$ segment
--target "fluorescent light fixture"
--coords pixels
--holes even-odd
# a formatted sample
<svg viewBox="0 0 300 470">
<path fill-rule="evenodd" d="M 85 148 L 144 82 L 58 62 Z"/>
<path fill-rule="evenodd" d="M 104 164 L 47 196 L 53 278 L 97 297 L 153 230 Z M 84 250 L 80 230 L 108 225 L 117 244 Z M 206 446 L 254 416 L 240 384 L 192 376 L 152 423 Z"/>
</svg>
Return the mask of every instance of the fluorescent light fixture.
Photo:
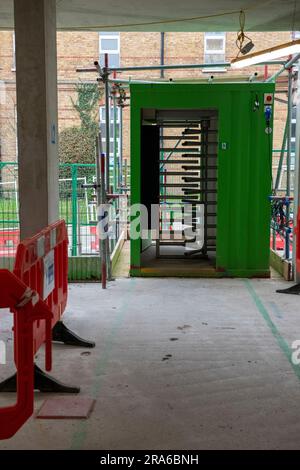
<svg viewBox="0 0 300 470">
<path fill-rule="evenodd" d="M 293 41 L 277 46 L 260 51 L 250 54 L 240 58 L 237 58 L 231 61 L 231 68 L 240 68 L 264 62 L 266 62 L 286 56 L 295 54 L 300 52 L 300 39 Z"/>
</svg>

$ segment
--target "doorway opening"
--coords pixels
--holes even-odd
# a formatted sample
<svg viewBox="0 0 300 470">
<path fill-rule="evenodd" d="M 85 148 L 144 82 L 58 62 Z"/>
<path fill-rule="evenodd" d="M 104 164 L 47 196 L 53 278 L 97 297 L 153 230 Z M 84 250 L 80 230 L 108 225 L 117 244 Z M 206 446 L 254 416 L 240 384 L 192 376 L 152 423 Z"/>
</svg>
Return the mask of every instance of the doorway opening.
<svg viewBox="0 0 300 470">
<path fill-rule="evenodd" d="M 162 110 L 144 109 L 142 117 L 141 144 L 141 202 L 147 207 L 149 221 L 154 228 L 146 241 L 142 240 L 142 268 L 158 268 L 160 272 L 176 270 L 180 275 L 182 270 L 195 273 L 199 270 L 214 270 L 216 265 L 217 223 L 218 115 L 217 109 L 181 110 Z M 155 211 L 151 210 L 153 203 L 159 208 Z"/>
</svg>

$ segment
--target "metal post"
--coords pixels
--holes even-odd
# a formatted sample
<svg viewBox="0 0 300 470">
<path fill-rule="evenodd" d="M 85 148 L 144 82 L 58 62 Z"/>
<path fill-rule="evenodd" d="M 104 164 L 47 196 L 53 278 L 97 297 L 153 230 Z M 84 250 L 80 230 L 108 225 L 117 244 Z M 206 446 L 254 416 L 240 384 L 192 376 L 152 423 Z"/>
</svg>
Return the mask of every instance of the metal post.
<svg viewBox="0 0 300 470">
<path fill-rule="evenodd" d="M 164 64 L 165 58 L 165 33 L 161 31 L 160 52 L 160 65 L 162 66 L 166 65 Z M 164 132 L 163 127 L 160 127 L 160 142 L 162 143 L 162 147 L 164 146 L 163 143 Z M 160 72 L 160 78 L 165 78 L 165 69 L 161 67 Z M 167 180 L 166 175 L 162 175 L 164 176 L 161 176 L 161 183 L 167 183 Z M 163 160 L 165 155 L 163 151 L 160 154 L 160 159 Z M 159 236 L 156 242 L 158 245 L 158 252 L 159 250 Z M 163 194 L 166 194 L 166 187 L 164 187 L 163 192 Z M 159 257 L 159 251 L 156 256 Z"/>
<path fill-rule="evenodd" d="M 297 265 L 296 261 L 297 257 L 297 243 L 299 246 L 299 238 L 300 234 L 299 231 L 300 227 L 297 226 L 297 215 L 299 210 L 300 200 L 299 196 L 300 186 L 300 118 L 299 120 L 300 114 L 300 60 L 298 63 L 298 71 L 297 94 L 297 103 L 296 136 L 295 159 L 294 184 L 294 201 L 293 205 L 294 223 L 294 228 L 297 228 L 297 234 L 293 236 L 293 265 L 294 279 L 296 283 L 300 283 L 300 272 L 297 271 Z"/>
<path fill-rule="evenodd" d="M 127 159 L 125 160 L 124 171 L 124 182 L 126 189 L 127 187 L 127 175 L 128 177 L 127 172 L 128 172 L 127 167 Z"/>
<path fill-rule="evenodd" d="M 106 169 L 105 167 L 106 175 L 106 191 L 110 193 L 110 114 L 109 91 L 109 87 L 107 70 L 108 68 L 108 54 L 105 54 L 105 66 L 104 71 L 103 78 L 105 89 L 105 117 L 106 123 L 105 121 L 106 127 Z"/>
<path fill-rule="evenodd" d="M 272 227 L 272 247 L 273 251 L 276 251 L 276 236 L 277 236 L 275 227 Z"/>
<path fill-rule="evenodd" d="M 204 164 L 204 169 L 200 172 L 203 174 L 204 180 L 203 186 L 205 191 L 202 195 L 202 199 L 204 203 L 204 241 L 202 251 L 203 255 L 207 255 L 208 235 L 208 203 L 209 199 L 208 190 L 208 171 L 207 167 L 209 163 L 208 162 L 208 132 L 210 121 L 206 120 L 201 120 L 201 144 L 202 142 L 201 148 L 202 160 Z M 196 229 L 196 223 L 195 225 L 195 231 Z"/>
<path fill-rule="evenodd" d="M 114 149 L 113 154 L 114 164 L 113 169 L 114 193 L 118 192 L 117 191 L 118 185 L 118 165 L 117 144 L 117 116 L 116 97 L 114 93 L 113 96 L 113 143 Z"/>
<path fill-rule="evenodd" d="M 111 262 L 110 255 L 110 248 L 108 232 L 108 224 L 103 227 L 103 229 L 106 233 L 105 238 L 103 235 L 102 240 L 101 248 L 102 254 L 102 273 L 105 269 L 105 284 L 106 287 L 106 281 L 112 280 Z M 101 159 L 101 166 L 100 170 L 101 174 L 101 204 L 104 205 L 108 203 L 107 197 L 107 193 L 105 187 L 105 166 L 106 162 L 102 147 L 102 141 L 100 138 L 99 144 Z M 106 211 L 106 209 L 104 214 L 104 206 L 102 206 L 103 212 L 102 210 L 103 216 L 107 217 L 110 215 Z"/>
<path fill-rule="evenodd" d="M 81 218 L 80 203 L 80 199 L 78 199 L 77 202 L 77 248 L 78 246 L 77 251 L 78 256 L 81 256 L 82 254 L 82 249 L 81 230 Z"/>
<path fill-rule="evenodd" d="M 268 65 L 264 65 L 264 79 L 267 80 L 268 78 Z"/>
<path fill-rule="evenodd" d="M 217 68 L 224 67 L 230 67 L 232 62 L 223 62 L 221 63 L 216 63 L 210 64 L 206 63 L 194 64 L 177 64 L 141 66 L 115 67 L 109 67 L 109 72 L 139 71 L 156 70 L 166 70 L 189 69 Z M 286 60 L 272 60 L 270 61 L 266 61 L 256 64 L 257 66 L 272 65 L 280 65 L 284 66 L 286 64 Z M 95 72 L 99 71 L 98 65 L 98 61 L 95 67 L 77 67 L 76 70 L 78 72 Z M 279 74 L 282 73 L 283 70 L 279 70 Z"/>
<path fill-rule="evenodd" d="M 285 230 L 285 258 L 288 259 L 289 259 L 290 255 L 290 237 L 291 229 L 286 227 Z M 288 210 L 288 206 L 287 209 L 285 210 Z"/>
<path fill-rule="evenodd" d="M 285 71 L 291 69 L 292 65 L 299 60 L 300 56 L 300 54 L 295 54 L 291 59 L 284 63 L 283 67 L 266 80 L 267 82 L 271 82 L 275 81 L 277 77 L 283 73 Z"/>
<path fill-rule="evenodd" d="M 282 144 L 278 166 L 276 178 L 275 187 L 274 186 L 275 191 L 276 193 L 279 187 L 281 174 L 283 162 L 285 154 L 286 148 L 287 133 L 288 127 L 288 120 L 287 118 L 285 126 L 283 139 Z"/>
<path fill-rule="evenodd" d="M 210 64 L 206 63 L 192 64 L 176 64 L 160 65 L 138 66 L 113 67 L 111 67 L 108 69 L 112 72 L 137 71 L 162 70 L 160 69 L 166 70 L 189 69 L 217 68 L 224 67 L 231 67 L 231 62 L 222 62 Z M 271 65 L 283 65 L 287 62 L 284 60 L 275 60 L 271 61 L 265 61 L 258 64 L 258 66 Z M 84 68 L 83 71 L 92 71 L 96 69 Z M 78 69 L 76 70 L 82 71 L 82 69 Z"/>
<path fill-rule="evenodd" d="M 100 248 L 101 252 L 101 272 L 102 288 L 106 290 L 107 274 L 107 267 L 106 244 L 106 239 L 104 236 L 105 229 L 103 226 L 103 232 L 102 232 Z M 102 215 L 104 215 L 103 210 L 104 212 L 104 205 L 106 201 L 105 186 L 105 154 L 101 152 L 100 157 L 101 161 L 100 162 L 101 184 L 100 198 L 100 202 L 102 206 Z"/>
<path fill-rule="evenodd" d="M 289 197 L 291 194 L 291 136 L 292 138 L 291 131 L 292 112 L 293 98 L 292 88 L 293 84 L 293 73 L 292 68 L 289 68 L 288 79 L 288 102 L 287 125 L 287 154 L 286 163 L 287 167 L 286 180 L 286 197 Z M 286 225 L 285 250 L 285 256 L 288 260 L 290 255 L 289 250 L 289 233 L 288 231 L 289 227 L 290 211 L 290 207 L 288 203 L 286 206 Z"/>
<path fill-rule="evenodd" d="M 120 106 L 120 112 L 119 110 L 120 115 L 119 122 L 119 160 L 118 187 L 121 188 L 123 183 L 123 108 L 124 107 Z"/>
<path fill-rule="evenodd" d="M 287 120 L 288 124 L 287 133 L 287 158 L 286 162 L 287 166 L 287 177 L 286 192 L 286 196 L 289 197 L 290 195 L 291 187 L 290 189 L 291 183 L 290 173 L 291 161 L 291 148 L 292 128 L 291 124 L 292 118 L 292 113 L 293 97 L 292 92 L 293 78 L 293 74 L 292 69 L 289 69 L 288 80 L 288 111 L 287 116 L 288 114 Z"/>
<path fill-rule="evenodd" d="M 96 184 L 97 206 L 97 219 L 99 223 L 100 221 L 98 215 L 99 206 L 103 204 L 102 187 L 101 163 L 101 154 L 100 150 L 101 144 L 101 135 L 100 132 L 96 138 L 96 157 L 95 155 L 96 163 Z M 100 231 L 98 234 L 99 253 L 100 257 L 101 269 L 101 276 L 102 288 L 105 289 L 106 287 L 106 264 L 105 245 L 102 239 Z M 104 269 L 105 271 L 105 275 L 103 275 Z M 104 195 L 105 197 L 105 190 Z"/>
<path fill-rule="evenodd" d="M 165 46 L 165 33 L 163 32 L 161 32 L 160 53 L 160 65 L 162 66 L 166 65 L 164 64 Z M 161 68 L 160 71 L 160 77 L 163 78 L 164 78 L 165 74 L 164 73 L 164 68 Z"/>
<path fill-rule="evenodd" d="M 72 187 L 72 240 L 72 256 L 77 256 L 77 228 L 78 216 L 77 212 L 78 208 L 77 203 L 78 199 L 77 190 L 77 181 L 78 171 L 77 164 L 73 164 L 71 169 Z"/>
</svg>

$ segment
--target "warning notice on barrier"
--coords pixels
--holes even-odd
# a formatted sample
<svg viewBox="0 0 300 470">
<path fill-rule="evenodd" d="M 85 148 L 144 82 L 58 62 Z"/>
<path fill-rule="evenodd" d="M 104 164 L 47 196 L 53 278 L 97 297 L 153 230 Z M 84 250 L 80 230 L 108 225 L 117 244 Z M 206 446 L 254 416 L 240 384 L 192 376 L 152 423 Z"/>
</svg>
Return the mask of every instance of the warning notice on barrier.
<svg viewBox="0 0 300 470">
<path fill-rule="evenodd" d="M 55 285 L 55 271 L 54 254 L 54 250 L 51 250 L 44 258 L 44 276 L 43 297 L 44 301 L 50 294 L 54 289 Z"/>
</svg>

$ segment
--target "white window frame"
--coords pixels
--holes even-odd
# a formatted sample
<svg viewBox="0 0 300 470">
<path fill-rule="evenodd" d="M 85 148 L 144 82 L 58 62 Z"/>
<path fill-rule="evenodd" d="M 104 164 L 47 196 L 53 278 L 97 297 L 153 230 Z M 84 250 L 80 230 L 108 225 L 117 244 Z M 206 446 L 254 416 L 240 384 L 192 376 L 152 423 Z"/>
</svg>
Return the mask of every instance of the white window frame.
<svg viewBox="0 0 300 470">
<path fill-rule="evenodd" d="M 224 56 L 224 60 L 225 62 L 226 46 L 226 32 L 207 32 L 205 33 L 204 34 L 204 61 L 206 64 L 205 57 L 205 56 L 211 54 L 211 55 L 216 54 L 223 54 Z M 217 49 L 211 50 L 207 49 L 207 40 L 209 40 L 210 39 L 223 39 L 223 46 L 221 49 Z M 225 72 L 227 71 L 226 67 L 217 67 L 219 68 L 213 67 L 208 67 L 201 70 L 204 72 Z"/>
<path fill-rule="evenodd" d="M 99 110 L 100 120 L 100 124 L 106 124 L 105 113 L 105 106 L 100 106 Z M 117 120 L 116 122 L 119 126 L 119 132 L 120 130 L 120 120 L 121 116 L 120 109 L 121 108 L 117 107 Z M 120 143 L 121 143 L 120 139 L 120 135 L 116 138 L 117 144 L 117 155 L 121 154 L 120 153 Z M 110 107 L 110 124 L 114 124 L 113 113 L 113 107 Z M 110 136 L 110 143 L 114 144 L 114 136 Z M 106 137 L 102 137 L 102 140 L 103 144 L 106 144 Z M 110 152 L 110 158 L 114 156 L 114 151 Z"/>
<path fill-rule="evenodd" d="M 99 35 L 99 59 L 101 58 L 101 54 L 116 55 L 118 55 L 119 59 L 119 66 L 120 64 L 120 33 L 118 32 L 114 32 L 102 34 L 105 32 L 100 32 Z M 102 46 L 102 42 L 101 44 L 102 39 L 108 39 L 117 40 L 117 48 L 115 49 L 103 49 Z"/>
</svg>

